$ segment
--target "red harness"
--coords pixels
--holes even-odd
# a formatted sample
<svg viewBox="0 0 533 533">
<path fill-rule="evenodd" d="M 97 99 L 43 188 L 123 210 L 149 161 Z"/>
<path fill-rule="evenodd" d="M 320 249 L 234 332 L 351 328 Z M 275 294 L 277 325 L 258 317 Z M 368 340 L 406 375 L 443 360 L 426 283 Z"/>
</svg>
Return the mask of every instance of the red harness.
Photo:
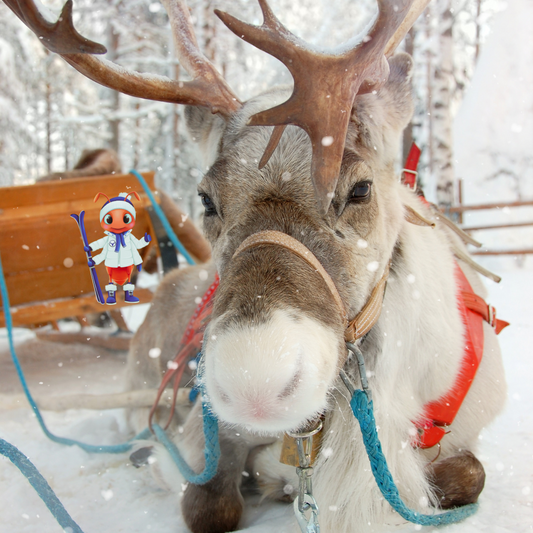
<svg viewBox="0 0 533 533">
<path fill-rule="evenodd" d="M 465 329 L 465 347 L 462 361 L 455 383 L 447 393 L 437 400 L 425 405 L 423 418 L 415 423 L 418 430 L 418 435 L 413 445 L 422 448 L 429 448 L 437 445 L 447 432 L 447 428 L 454 420 L 473 381 L 482 358 L 484 346 L 483 319 L 495 329 L 496 334 L 510 324 L 496 318 L 496 310 L 475 293 L 459 265 L 455 262 L 455 278 L 457 286 L 457 303 Z M 421 150 L 413 143 L 407 159 L 402 180 L 403 184 L 417 191 L 417 168 Z M 420 192 L 419 197 L 424 204 L 429 204 Z"/>
<path fill-rule="evenodd" d="M 475 293 L 459 265 L 455 263 L 455 277 L 458 289 L 458 305 L 465 328 L 465 348 L 461 366 L 454 385 L 446 394 L 437 400 L 425 405 L 423 418 L 415 423 L 419 433 L 413 445 L 422 448 L 429 448 L 438 444 L 447 432 L 447 428 L 454 420 L 473 381 L 482 358 L 484 344 L 483 319 L 492 326 L 497 334 L 509 324 L 496 318 L 496 310 Z M 214 295 L 219 284 L 218 273 L 215 280 L 203 297 L 190 320 L 178 348 L 178 352 L 163 378 L 156 401 L 150 413 L 149 422 L 150 426 L 160 398 L 168 383 L 173 379 L 174 397 L 167 427 L 173 415 L 176 395 L 186 364 L 197 355 L 201 348 L 205 328 L 211 316 Z M 413 144 L 406 165 L 408 172 L 404 174 L 403 183 L 416 190 L 416 171 L 420 150 Z M 424 197 L 420 196 L 421 201 L 428 204 Z"/>
<path fill-rule="evenodd" d="M 414 445 L 423 448 L 429 448 L 438 444 L 447 432 L 447 428 L 454 420 L 473 381 L 482 358 L 484 345 L 483 320 L 487 321 L 494 328 L 497 335 L 505 327 L 510 323 L 497 319 L 494 307 L 487 305 L 483 299 L 474 293 L 470 284 L 457 262 L 455 268 L 455 277 L 458 289 L 457 298 L 458 306 L 465 329 L 465 347 L 459 371 L 454 385 L 446 394 L 437 400 L 426 404 L 424 408 L 424 418 L 415 423 L 419 434 Z"/>
</svg>

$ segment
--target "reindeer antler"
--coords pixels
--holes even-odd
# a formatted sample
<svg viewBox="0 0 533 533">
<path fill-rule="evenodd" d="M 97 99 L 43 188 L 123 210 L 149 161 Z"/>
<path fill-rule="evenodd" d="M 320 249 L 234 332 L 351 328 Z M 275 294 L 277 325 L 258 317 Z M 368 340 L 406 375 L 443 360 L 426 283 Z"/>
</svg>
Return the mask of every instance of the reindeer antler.
<svg viewBox="0 0 533 533">
<path fill-rule="evenodd" d="M 77 32 L 73 25 L 72 16 L 72 0 L 68 0 L 64 6 L 60 16 L 55 23 L 49 22 L 38 10 L 35 5 L 24 0 L 4 0 L 5 4 L 18 16 L 20 20 L 32 30 L 49 50 L 59 54 L 79 53 L 102 54 L 106 53 L 106 48 L 102 45 L 85 38 Z"/>
<path fill-rule="evenodd" d="M 39 11 L 33 0 L 3 0 L 6 4 L 41 40 L 48 49 L 61 55 L 70 64 L 84 75 L 100 84 L 129 95 L 146 99 L 180 104 L 195 105 L 211 108 L 211 112 L 229 116 L 240 108 L 241 103 L 211 62 L 200 52 L 193 30 L 188 9 L 183 0 L 161 0 L 167 10 L 176 43 L 178 59 L 192 77 L 192 81 L 183 82 L 159 76 L 158 77 L 127 70 L 108 61 L 98 59 L 90 54 L 101 54 L 106 52 L 105 47 L 81 36 L 74 28 L 72 18 L 72 0 L 67 1 L 57 22 L 53 23 L 48 22 Z"/>
<path fill-rule="evenodd" d="M 243 22 L 224 12 L 215 9 L 217 15 L 231 31 L 251 44 L 275 57 L 286 65 L 294 79 L 294 89 L 290 98 L 281 105 L 256 114 L 251 117 L 249 124 L 277 126 L 261 162 L 263 166 L 273 152 L 286 124 L 294 124 L 304 129 L 308 134 L 312 143 L 313 155 L 311 172 L 319 206 L 325 214 L 333 196 L 338 178 L 352 106 L 356 95 L 376 90 L 385 83 L 390 72 L 386 56 L 390 56 L 430 0 L 378 0 L 379 15 L 369 35 L 354 47 L 335 53 L 325 53 L 313 50 L 303 41 L 288 31 L 274 15 L 266 0 L 259 0 L 264 19 L 262 26 L 254 26 Z"/>
</svg>

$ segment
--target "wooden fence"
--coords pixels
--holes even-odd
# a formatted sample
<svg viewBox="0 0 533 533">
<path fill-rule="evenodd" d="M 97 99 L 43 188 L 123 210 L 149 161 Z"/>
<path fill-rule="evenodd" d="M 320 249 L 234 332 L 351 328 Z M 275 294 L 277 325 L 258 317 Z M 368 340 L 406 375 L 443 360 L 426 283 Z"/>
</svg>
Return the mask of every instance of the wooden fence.
<svg viewBox="0 0 533 533">
<path fill-rule="evenodd" d="M 529 206 L 533 206 L 533 200 L 471 205 L 462 205 L 462 179 L 459 182 L 459 205 L 449 208 L 445 213 L 453 216 L 457 214 L 457 220 L 463 230 L 469 234 L 476 231 L 487 230 L 516 228 L 520 227 L 533 226 L 533 221 L 526 222 L 489 224 L 482 226 L 463 226 L 463 214 L 468 211 L 488 210 Z M 533 247 L 528 248 L 523 248 L 512 250 L 480 250 L 472 251 L 470 255 L 518 255 L 533 254 Z"/>
</svg>

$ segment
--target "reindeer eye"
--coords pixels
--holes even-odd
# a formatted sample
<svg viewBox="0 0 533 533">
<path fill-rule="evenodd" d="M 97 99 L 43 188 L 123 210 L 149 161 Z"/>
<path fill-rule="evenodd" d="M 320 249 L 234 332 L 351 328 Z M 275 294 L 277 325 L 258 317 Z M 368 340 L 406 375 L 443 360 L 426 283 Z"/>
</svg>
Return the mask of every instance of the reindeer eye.
<svg viewBox="0 0 533 533">
<path fill-rule="evenodd" d="M 209 196 L 204 193 L 201 193 L 200 195 L 202 203 L 205 209 L 205 215 L 208 216 L 212 216 L 217 214 L 216 206 Z"/>
<path fill-rule="evenodd" d="M 363 181 L 356 184 L 351 193 L 349 201 L 356 202 L 360 202 L 366 200 L 370 197 L 372 183 L 369 181 Z"/>
<path fill-rule="evenodd" d="M 113 219 L 112 215 L 109 214 L 105 216 L 104 221 L 108 225 L 113 223 Z"/>
<path fill-rule="evenodd" d="M 132 216 L 129 214 L 125 214 L 123 217 L 123 221 L 126 225 L 127 224 L 131 223 L 132 219 Z"/>
</svg>

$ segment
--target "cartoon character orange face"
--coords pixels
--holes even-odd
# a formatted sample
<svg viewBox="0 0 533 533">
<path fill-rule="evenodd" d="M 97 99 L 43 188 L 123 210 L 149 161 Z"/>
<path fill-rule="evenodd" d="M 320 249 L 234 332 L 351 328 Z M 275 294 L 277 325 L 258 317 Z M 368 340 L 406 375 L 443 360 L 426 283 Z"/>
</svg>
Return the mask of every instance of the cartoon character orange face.
<svg viewBox="0 0 533 533">
<path fill-rule="evenodd" d="M 133 229 L 135 224 L 135 220 L 131 213 L 123 209 L 114 209 L 105 215 L 101 222 L 101 226 L 105 231 L 109 231 L 115 233 L 122 232 Z"/>
<path fill-rule="evenodd" d="M 100 213 L 100 220 L 101 226 L 105 231 L 109 231 L 115 233 L 121 233 L 130 230 L 134 227 L 136 215 L 135 209 L 128 197 L 133 196 L 140 201 L 140 198 L 137 192 L 133 191 L 132 193 L 128 194 L 123 193 L 118 197 L 110 199 L 108 196 L 100 192 L 95 197 L 94 202 L 97 202 L 100 196 L 107 198 L 107 202 L 102 207 Z"/>
</svg>

